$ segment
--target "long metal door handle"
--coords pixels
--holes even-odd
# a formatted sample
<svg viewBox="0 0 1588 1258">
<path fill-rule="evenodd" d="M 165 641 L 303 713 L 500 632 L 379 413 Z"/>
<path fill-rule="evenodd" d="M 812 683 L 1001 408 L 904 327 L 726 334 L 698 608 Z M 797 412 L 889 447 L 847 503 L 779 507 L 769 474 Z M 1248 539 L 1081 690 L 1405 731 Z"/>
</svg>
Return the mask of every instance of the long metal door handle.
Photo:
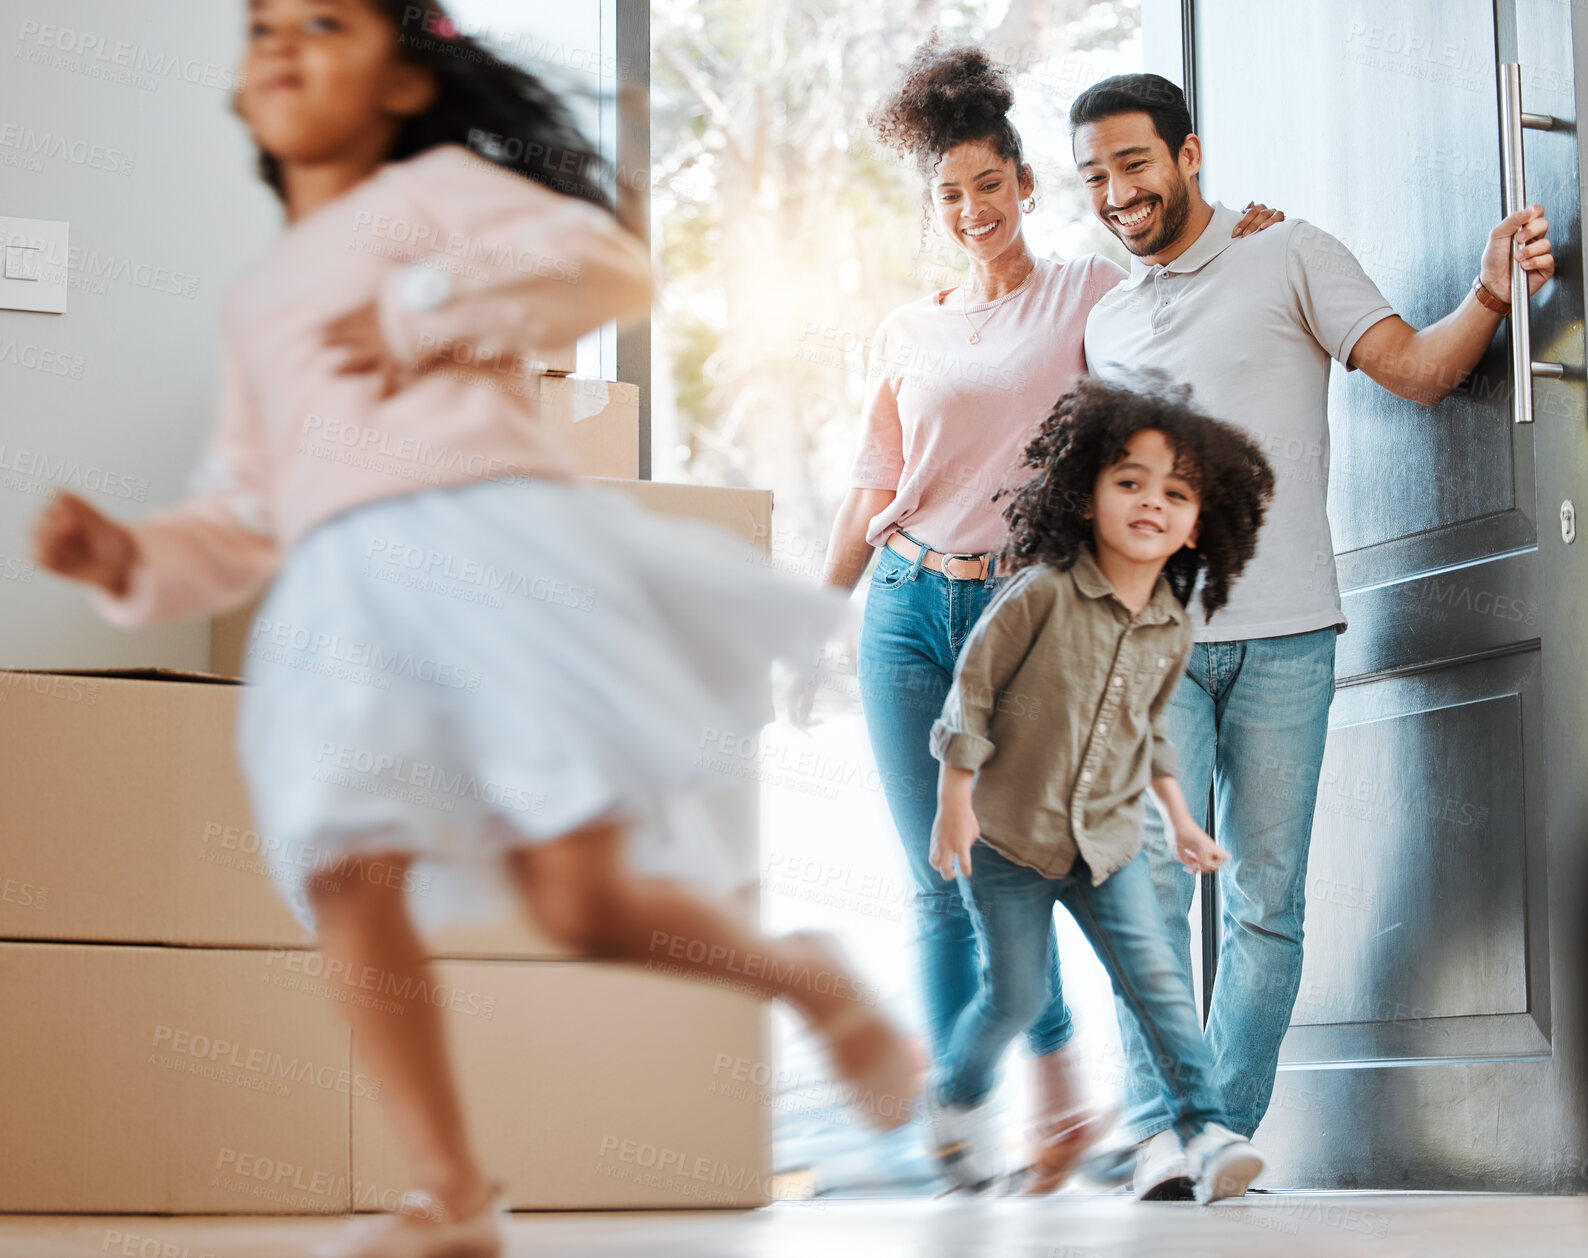
<svg viewBox="0 0 1588 1258">
<path fill-rule="evenodd" d="M 1506 217 L 1527 206 L 1523 149 L 1523 129 L 1555 130 L 1566 125 L 1550 115 L 1524 113 L 1522 108 L 1519 63 L 1501 63 L 1498 68 L 1501 133 L 1501 177 Z M 1513 418 L 1516 423 L 1533 423 L 1532 377 L 1536 376 L 1559 379 L 1565 374 L 1563 364 L 1532 361 L 1529 287 L 1527 274 L 1513 253 L 1511 263 L 1511 372 L 1513 383 Z"/>
</svg>

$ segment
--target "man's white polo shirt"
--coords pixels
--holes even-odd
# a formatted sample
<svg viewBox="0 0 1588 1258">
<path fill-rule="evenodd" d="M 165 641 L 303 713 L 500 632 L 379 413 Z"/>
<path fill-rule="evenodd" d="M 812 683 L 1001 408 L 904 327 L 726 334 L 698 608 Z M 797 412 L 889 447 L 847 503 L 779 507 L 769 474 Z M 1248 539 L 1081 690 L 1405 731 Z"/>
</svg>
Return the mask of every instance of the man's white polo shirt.
<svg viewBox="0 0 1588 1258">
<path fill-rule="evenodd" d="M 1165 266 L 1148 266 L 1133 258 L 1130 276 L 1101 299 L 1090 313 L 1084 345 L 1090 373 L 1129 387 L 1152 374 L 1192 386 L 1192 404 L 1203 412 L 1241 427 L 1259 443 L 1276 473 L 1276 493 L 1259 537 L 1257 554 L 1233 587 L 1228 604 L 1206 625 L 1195 602 L 1190 608 L 1197 641 L 1225 641 L 1296 634 L 1334 625 L 1344 630 L 1326 502 L 1329 456 L 1327 409 L 1331 357 L 1344 364 L 1365 330 L 1395 313 L 1349 250 L 1335 238 L 1298 218 L 1236 240 L 1230 234 L 1241 215 L 1217 203 L 1208 226 L 1186 251 Z"/>
</svg>

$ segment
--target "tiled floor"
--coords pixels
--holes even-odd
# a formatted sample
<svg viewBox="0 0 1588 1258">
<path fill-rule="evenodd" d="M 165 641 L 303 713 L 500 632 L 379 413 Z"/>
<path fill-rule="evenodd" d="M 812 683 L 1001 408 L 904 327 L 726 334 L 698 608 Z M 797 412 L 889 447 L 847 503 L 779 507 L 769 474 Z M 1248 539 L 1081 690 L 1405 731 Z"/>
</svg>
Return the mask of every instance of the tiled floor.
<svg viewBox="0 0 1588 1258">
<path fill-rule="evenodd" d="M 1124 1198 L 1068 1195 L 1040 1201 L 974 1200 L 787 1203 L 746 1213 L 517 1215 L 510 1222 L 509 1258 L 875 1258 L 1100 1258 L 1104 1255 L 1217 1255 L 1221 1258 L 1314 1258 L 1364 1255 L 1370 1258 L 1578 1258 L 1588 1252 L 1588 1199 L 1358 1192 L 1252 1197 L 1207 1209 L 1178 1205 L 1137 1205 Z M 337 1224 L 302 1220 L 0 1217 L 0 1258 L 51 1258 L 119 1254 L 148 1258 L 293 1258 Z"/>
</svg>

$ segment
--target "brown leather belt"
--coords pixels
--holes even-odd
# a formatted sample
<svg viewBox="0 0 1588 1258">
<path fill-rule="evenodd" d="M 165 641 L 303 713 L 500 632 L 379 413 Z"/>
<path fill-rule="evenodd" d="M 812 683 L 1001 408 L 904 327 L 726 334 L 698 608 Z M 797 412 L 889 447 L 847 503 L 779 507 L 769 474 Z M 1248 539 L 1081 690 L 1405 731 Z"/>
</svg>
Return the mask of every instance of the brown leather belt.
<svg viewBox="0 0 1588 1258">
<path fill-rule="evenodd" d="M 912 562 L 925 549 L 922 566 L 938 572 L 953 581 L 985 581 L 993 567 L 994 552 L 969 555 L 947 554 L 923 547 L 895 530 L 885 538 L 884 545 Z"/>
</svg>

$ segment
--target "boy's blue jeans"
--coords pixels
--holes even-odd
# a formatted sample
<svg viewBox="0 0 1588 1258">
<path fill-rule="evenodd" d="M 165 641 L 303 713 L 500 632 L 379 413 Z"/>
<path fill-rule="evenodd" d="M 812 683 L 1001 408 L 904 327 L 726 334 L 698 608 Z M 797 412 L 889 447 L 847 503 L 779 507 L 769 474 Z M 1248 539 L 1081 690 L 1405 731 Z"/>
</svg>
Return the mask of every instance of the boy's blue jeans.
<svg viewBox="0 0 1588 1258">
<path fill-rule="evenodd" d="M 939 767 L 929 748 L 929 734 L 949 692 L 958 653 L 978 618 L 997 593 L 1000 581 L 955 581 L 885 548 L 879 551 L 869 588 L 859 647 L 858 671 L 864 714 L 885 797 L 905 850 L 916 891 L 919 960 L 931 1059 L 940 1060 L 961 1014 L 977 993 L 978 951 L 974 927 L 956 882 L 943 879 L 928 863 Z M 1032 946 L 1043 952 L 1050 988 L 1026 1035 L 1032 1053 L 1039 1056 L 1056 1051 L 1070 1039 L 1074 1027 L 1060 987 L 1055 935 L 1051 923 Z"/>
<path fill-rule="evenodd" d="M 1213 835 L 1233 855 L 1218 875 L 1222 906 L 1218 964 L 1205 1032 L 1216 1083 L 1232 1129 L 1248 1137 L 1257 1129 L 1271 1098 L 1281 1043 L 1288 1029 L 1300 981 L 1306 873 L 1315 802 L 1335 681 L 1336 630 L 1332 627 L 1297 635 L 1194 645 L 1186 673 L 1173 691 L 1167 721 L 1183 767 L 1179 782 L 1193 818 L 1203 825 L 1211 785 L 1217 814 Z M 1195 883 L 1175 857 L 1157 807 L 1147 807 L 1142 858 L 1150 871 L 1181 983 L 1191 992 L 1189 912 Z M 1153 1135 L 1174 1121 L 1153 1087 L 1151 1052 L 1121 1008 L 1119 1022 L 1132 1074 L 1126 1088 L 1127 1120 L 1138 1140 Z"/>
<path fill-rule="evenodd" d="M 1084 860 L 1078 859 L 1068 875 L 1054 880 L 1006 858 L 982 840 L 972 850 L 969 894 L 988 959 L 979 996 L 960 1019 L 936 1080 L 939 1101 L 964 1108 L 981 1103 L 994 1087 L 997 1065 L 1008 1044 L 1041 1010 L 1048 998 L 1049 982 L 1042 938 L 1051 931 L 1054 905 L 1063 902 L 1089 940 L 1110 977 L 1117 997 L 1131 1012 L 1151 1056 L 1159 1098 L 1182 1140 L 1190 1140 L 1210 1122 L 1226 1123 L 1212 1076 L 1195 1005 L 1167 940 L 1145 860 L 1139 855 L 1096 887 Z"/>
</svg>

